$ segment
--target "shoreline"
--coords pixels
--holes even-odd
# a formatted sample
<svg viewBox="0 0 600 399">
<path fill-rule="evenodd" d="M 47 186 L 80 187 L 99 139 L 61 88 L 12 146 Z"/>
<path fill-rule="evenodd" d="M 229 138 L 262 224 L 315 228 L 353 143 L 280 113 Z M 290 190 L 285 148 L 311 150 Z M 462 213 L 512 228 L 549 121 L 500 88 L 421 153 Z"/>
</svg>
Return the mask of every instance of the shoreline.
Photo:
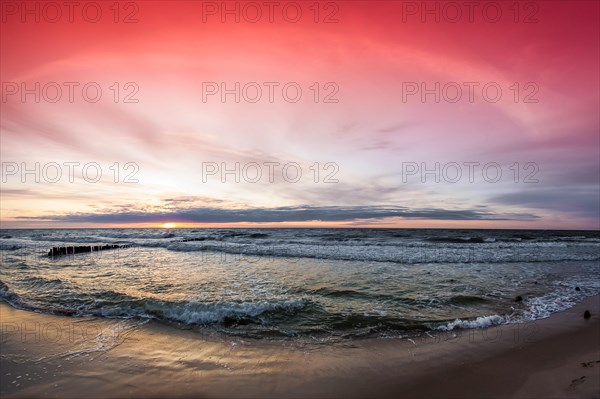
<svg viewBox="0 0 600 399">
<path fill-rule="evenodd" d="M 553 314 L 549 318 L 518 324 L 507 324 L 480 329 L 457 330 L 418 339 L 354 339 L 335 344 L 310 346 L 283 340 L 259 340 L 181 330 L 153 321 L 142 324 L 126 320 L 87 317 L 77 318 L 50 315 L 15 309 L 0 301 L 0 371 L 0 397 L 80 397 L 82 392 L 89 392 L 91 397 L 368 397 L 451 398 L 455 397 L 572 398 L 600 398 L 600 295 L 588 298 L 568 310 Z M 585 321 L 582 313 L 588 309 L 593 316 Z"/>
</svg>

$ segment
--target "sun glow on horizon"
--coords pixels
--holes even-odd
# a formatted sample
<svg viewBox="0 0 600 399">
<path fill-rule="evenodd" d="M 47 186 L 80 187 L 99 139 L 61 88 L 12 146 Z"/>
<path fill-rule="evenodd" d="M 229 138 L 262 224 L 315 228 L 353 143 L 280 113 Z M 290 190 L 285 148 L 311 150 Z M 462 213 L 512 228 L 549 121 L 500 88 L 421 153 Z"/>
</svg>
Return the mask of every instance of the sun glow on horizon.
<svg viewBox="0 0 600 399">
<path fill-rule="evenodd" d="M 177 226 L 176 223 L 163 223 L 162 226 L 162 228 L 169 229 L 175 228 Z"/>
</svg>

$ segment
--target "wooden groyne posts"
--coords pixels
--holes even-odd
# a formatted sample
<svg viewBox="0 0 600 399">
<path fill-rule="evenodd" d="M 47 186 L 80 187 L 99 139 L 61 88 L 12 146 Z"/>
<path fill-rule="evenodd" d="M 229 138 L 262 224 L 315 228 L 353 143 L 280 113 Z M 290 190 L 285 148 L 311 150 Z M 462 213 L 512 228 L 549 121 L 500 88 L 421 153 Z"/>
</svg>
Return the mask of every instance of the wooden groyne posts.
<svg viewBox="0 0 600 399">
<path fill-rule="evenodd" d="M 54 247 L 48 251 L 48 256 L 52 257 L 56 256 L 60 256 L 73 254 L 88 253 L 106 250 L 126 248 L 130 247 L 130 245 L 107 244 L 109 245 L 96 245 L 74 246 Z"/>
</svg>

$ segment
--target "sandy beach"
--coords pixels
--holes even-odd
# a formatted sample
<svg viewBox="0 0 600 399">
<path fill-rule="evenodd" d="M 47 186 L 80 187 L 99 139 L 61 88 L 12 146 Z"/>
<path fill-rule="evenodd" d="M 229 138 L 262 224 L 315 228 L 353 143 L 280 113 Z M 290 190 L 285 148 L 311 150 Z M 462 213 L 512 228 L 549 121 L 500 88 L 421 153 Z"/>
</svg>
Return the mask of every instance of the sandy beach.
<svg viewBox="0 0 600 399">
<path fill-rule="evenodd" d="M 316 397 L 499 398 L 600 398 L 600 297 L 594 296 L 564 312 L 530 323 L 498 326 L 486 329 L 454 331 L 416 340 L 402 339 L 366 339 L 330 344 L 277 340 L 253 340 L 177 328 L 156 322 L 143 323 L 124 320 L 55 316 L 14 309 L 6 304 L 0 303 L 1 338 L 0 391 L 2 397 L 232 397 Z M 588 309 L 593 316 L 586 321 L 582 314 Z"/>
</svg>

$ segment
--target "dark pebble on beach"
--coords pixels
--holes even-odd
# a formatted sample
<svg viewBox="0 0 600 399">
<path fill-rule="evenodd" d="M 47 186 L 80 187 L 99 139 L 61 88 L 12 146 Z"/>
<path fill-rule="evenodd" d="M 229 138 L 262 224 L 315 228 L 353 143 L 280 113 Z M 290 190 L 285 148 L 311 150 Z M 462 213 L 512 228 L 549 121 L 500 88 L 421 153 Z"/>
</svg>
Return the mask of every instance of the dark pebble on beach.
<svg viewBox="0 0 600 399">
<path fill-rule="evenodd" d="M 523 300 L 522 296 L 518 295 L 520 296 L 518 296 L 515 298 L 515 302 L 521 302 Z"/>
<path fill-rule="evenodd" d="M 590 318 L 591 316 L 591 314 L 587 309 L 584 313 L 584 319 L 586 319 L 586 320 Z"/>
</svg>

